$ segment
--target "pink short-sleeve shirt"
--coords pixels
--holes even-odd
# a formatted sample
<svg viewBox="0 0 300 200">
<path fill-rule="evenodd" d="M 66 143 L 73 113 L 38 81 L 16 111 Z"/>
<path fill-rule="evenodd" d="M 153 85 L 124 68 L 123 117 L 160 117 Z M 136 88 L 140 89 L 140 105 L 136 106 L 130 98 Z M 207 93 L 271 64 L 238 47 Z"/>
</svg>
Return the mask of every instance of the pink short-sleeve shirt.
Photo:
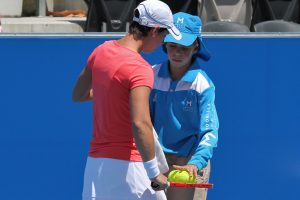
<svg viewBox="0 0 300 200">
<path fill-rule="evenodd" d="M 87 66 L 92 72 L 93 104 L 93 135 L 90 147 L 89 156 L 94 157 L 100 157 L 134 161 L 142 161 L 141 157 L 134 141 L 130 117 L 129 98 L 131 88 L 132 89 L 139 86 L 146 86 L 152 88 L 153 84 L 153 71 L 150 65 L 144 60 L 140 54 L 131 50 L 121 46 L 114 40 L 108 41 L 97 47 L 89 57 Z"/>
</svg>

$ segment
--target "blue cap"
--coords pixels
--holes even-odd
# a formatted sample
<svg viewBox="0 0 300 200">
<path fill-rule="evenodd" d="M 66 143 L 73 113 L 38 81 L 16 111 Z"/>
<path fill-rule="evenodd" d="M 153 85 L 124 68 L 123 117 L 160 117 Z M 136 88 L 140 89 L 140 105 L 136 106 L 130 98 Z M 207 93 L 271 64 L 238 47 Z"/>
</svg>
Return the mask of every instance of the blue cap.
<svg viewBox="0 0 300 200">
<path fill-rule="evenodd" d="M 202 41 L 202 37 L 201 32 L 202 24 L 201 19 L 197 16 L 196 16 L 181 12 L 179 12 L 173 15 L 174 24 L 181 33 L 182 34 L 182 38 L 180 40 L 176 40 L 171 34 L 169 34 L 165 37 L 164 42 L 170 42 L 178 44 L 185 46 L 189 46 L 192 45 L 197 38 L 200 46 L 200 50 L 199 50 L 196 55 L 206 61 L 207 61 L 211 58 L 210 54 L 206 48 Z"/>
</svg>

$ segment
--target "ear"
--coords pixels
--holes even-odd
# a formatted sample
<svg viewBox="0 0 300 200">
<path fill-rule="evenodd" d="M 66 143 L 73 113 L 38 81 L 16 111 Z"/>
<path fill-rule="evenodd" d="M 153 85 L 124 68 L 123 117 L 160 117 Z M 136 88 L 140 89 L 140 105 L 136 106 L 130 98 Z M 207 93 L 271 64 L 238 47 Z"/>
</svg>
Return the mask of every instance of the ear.
<svg viewBox="0 0 300 200">
<path fill-rule="evenodd" d="M 159 29 L 159 27 L 155 27 L 151 29 L 150 33 L 152 37 L 155 37 L 159 32 L 160 27 Z"/>
<path fill-rule="evenodd" d="M 166 53 L 167 53 L 166 43 L 165 42 L 162 46 L 163 51 Z"/>
<path fill-rule="evenodd" d="M 198 52 L 199 48 L 199 47 L 200 46 L 196 45 L 193 52 L 194 54 Z"/>
</svg>

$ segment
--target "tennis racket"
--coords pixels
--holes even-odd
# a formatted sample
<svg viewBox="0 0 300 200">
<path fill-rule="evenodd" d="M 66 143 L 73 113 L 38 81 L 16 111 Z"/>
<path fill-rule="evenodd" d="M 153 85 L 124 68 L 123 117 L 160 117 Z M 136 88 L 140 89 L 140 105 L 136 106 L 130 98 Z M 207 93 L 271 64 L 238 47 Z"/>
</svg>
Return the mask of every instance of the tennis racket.
<svg viewBox="0 0 300 200">
<path fill-rule="evenodd" d="M 213 184 L 207 183 L 186 183 L 172 182 L 168 182 L 169 187 L 178 187 L 195 188 L 212 188 L 213 186 Z M 161 186 L 160 185 L 156 183 L 152 182 L 151 184 L 152 188 L 157 189 Z"/>
<path fill-rule="evenodd" d="M 169 186 L 172 187 L 180 187 L 195 188 L 212 188 L 213 186 L 213 184 L 207 183 L 183 183 L 173 182 L 169 182 Z"/>
</svg>

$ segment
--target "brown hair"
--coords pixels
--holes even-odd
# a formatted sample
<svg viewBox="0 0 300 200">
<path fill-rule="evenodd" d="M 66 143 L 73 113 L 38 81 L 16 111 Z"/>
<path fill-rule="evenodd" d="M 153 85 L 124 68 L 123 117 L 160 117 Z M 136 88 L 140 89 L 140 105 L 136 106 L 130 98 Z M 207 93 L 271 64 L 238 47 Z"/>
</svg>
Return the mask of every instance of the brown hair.
<svg viewBox="0 0 300 200">
<path fill-rule="evenodd" d="M 131 23 L 129 27 L 129 33 L 133 35 L 135 39 L 142 39 L 142 38 L 147 36 L 150 31 L 153 27 L 144 26 L 139 24 L 138 22 L 135 21 L 131 22 Z M 160 33 L 165 32 L 163 31 L 167 31 L 167 29 L 165 28 L 161 28 L 157 31 Z"/>
<path fill-rule="evenodd" d="M 132 21 L 129 27 L 129 33 L 132 34 L 135 39 L 142 39 L 142 38 L 147 36 L 150 31 L 153 27 L 149 27 L 147 26 L 141 25 L 137 22 L 136 21 Z M 137 8 L 134 12 L 135 17 L 139 18 L 139 14 L 140 15 L 138 10 Z M 158 32 L 160 33 L 168 30 L 165 28 L 160 28 Z"/>
</svg>

